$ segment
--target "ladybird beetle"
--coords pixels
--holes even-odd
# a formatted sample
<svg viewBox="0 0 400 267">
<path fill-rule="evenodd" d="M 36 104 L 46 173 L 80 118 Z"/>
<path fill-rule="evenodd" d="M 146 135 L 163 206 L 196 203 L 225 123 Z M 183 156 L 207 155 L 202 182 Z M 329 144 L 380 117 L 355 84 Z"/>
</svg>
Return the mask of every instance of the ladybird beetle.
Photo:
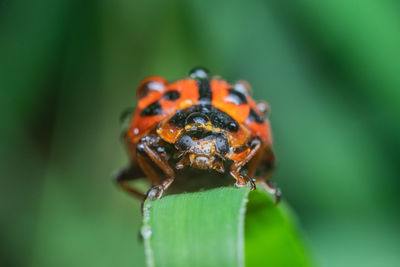
<svg viewBox="0 0 400 267">
<path fill-rule="evenodd" d="M 123 136 L 130 158 L 130 166 L 118 173 L 115 178 L 118 185 L 127 192 L 137 196 L 153 199 L 158 199 L 174 180 L 177 172 L 186 167 L 215 171 L 219 173 L 229 173 L 236 181 L 235 186 L 240 187 L 250 186 L 253 191 L 257 182 L 274 195 L 277 203 L 280 197 L 280 191 L 268 181 L 271 175 L 274 163 L 274 156 L 271 149 L 272 141 L 269 121 L 266 117 L 268 113 L 268 104 L 263 101 L 254 101 L 251 96 L 251 89 L 247 81 L 238 81 L 232 85 L 218 77 L 211 77 L 208 71 L 203 68 L 194 68 L 186 78 L 170 83 L 163 78 L 156 76 L 152 76 L 145 79 L 139 84 L 136 94 L 138 103 L 136 109 L 130 117 L 129 125 Z M 143 194 L 127 182 L 144 176 L 148 177 L 153 186 L 146 194 Z"/>
</svg>

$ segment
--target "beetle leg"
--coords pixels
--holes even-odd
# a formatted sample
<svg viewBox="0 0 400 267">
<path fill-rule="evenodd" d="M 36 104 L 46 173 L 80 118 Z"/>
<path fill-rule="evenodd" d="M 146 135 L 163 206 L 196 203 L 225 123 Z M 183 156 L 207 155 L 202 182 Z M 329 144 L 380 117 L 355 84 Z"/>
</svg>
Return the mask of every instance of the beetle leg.
<svg viewBox="0 0 400 267">
<path fill-rule="evenodd" d="M 139 166 L 131 164 L 130 166 L 117 172 L 117 173 L 113 175 L 114 181 L 125 191 L 137 197 L 142 198 L 146 195 L 144 194 L 129 184 L 129 180 L 130 181 L 143 177 L 144 175 Z"/>
<path fill-rule="evenodd" d="M 178 170 L 183 169 L 185 166 L 190 165 L 190 161 L 189 160 L 186 156 L 183 156 L 176 165 L 175 168 Z"/>
<path fill-rule="evenodd" d="M 281 197 L 281 193 L 280 189 L 276 187 L 277 186 L 270 181 L 274 172 L 274 155 L 271 149 L 268 146 L 266 149 L 260 150 L 254 158 L 249 162 L 248 167 L 248 175 L 253 177 L 257 170 L 259 176 L 256 178 L 256 182 L 262 185 L 264 189 L 275 197 L 275 204 L 279 203 Z"/>
<path fill-rule="evenodd" d="M 247 163 L 247 175 L 251 177 L 254 177 L 258 168 L 261 163 L 263 156 L 263 149 L 259 149 L 255 154 L 253 158 Z"/>
<path fill-rule="evenodd" d="M 146 199 L 148 198 L 151 200 L 153 200 L 161 198 L 164 191 L 171 185 L 174 180 L 173 178 L 168 178 L 162 182 L 162 184 L 154 186 L 155 187 L 150 188 L 146 194 Z"/>
<path fill-rule="evenodd" d="M 153 166 L 149 163 L 147 159 L 142 156 L 138 156 L 138 162 L 143 171 L 153 182 L 153 186 L 147 193 L 144 200 L 148 198 L 152 199 L 157 199 L 161 197 L 163 193 L 171 184 L 175 178 L 175 174 L 172 168 L 168 165 L 168 161 L 163 157 L 162 157 L 151 147 L 149 143 L 155 141 L 150 139 L 150 135 L 149 138 L 145 139 L 138 144 L 138 150 L 142 153 L 146 154 L 162 171 L 167 176 L 165 180 L 161 182 Z"/>
<path fill-rule="evenodd" d="M 241 168 L 247 163 L 254 157 L 261 146 L 261 141 L 258 139 L 253 139 L 249 147 L 243 151 L 237 154 L 233 154 L 230 158 L 234 162 L 231 167 L 230 174 L 234 177 L 236 181 L 235 185 L 238 187 L 243 187 L 247 185 L 247 183 L 250 183 L 251 189 L 253 191 L 256 187 L 254 180 L 247 175 L 240 173 Z"/>
<path fill-rule="evenodd" d="M 174 178 L 169 178 L 165 180 L 160 184 L 155 186 L 154 186 L 148 190 L 146 194 L 144 196 L 141 203 L 141 206 L 142 216 L 144 212 L 144 204 L 147 199 L 154 200 L 158 199 L 162 197 L 164 191 L 171 185 L 174 180 Z"/>
<path fill-rule="evenodd" d="M 214 169 L 218 172 L 223 174 L 224 172 L 225 174 L 225 170 L 222 160 L 218 160 L 220 161 L 215 161 L 214 164 Z"/>
<path fill-rule="evenodd" d="M 153 186 L 161 184 L 161 181 L 156 171 L 149 161 L 149 159 L 144 157 L 145 156 L 138 155 L 137 160 L 140 167 L 145 174 L 146 177 L 149 178 Z"/>
</svg>

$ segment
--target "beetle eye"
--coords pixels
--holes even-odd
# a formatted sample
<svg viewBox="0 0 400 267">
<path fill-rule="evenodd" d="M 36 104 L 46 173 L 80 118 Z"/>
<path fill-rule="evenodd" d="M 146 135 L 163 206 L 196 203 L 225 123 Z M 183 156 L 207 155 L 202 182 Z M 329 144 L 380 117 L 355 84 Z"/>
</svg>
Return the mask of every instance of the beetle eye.
<svg viewBox="0 0 400 267">
<path fill-rule="evenodd" d="M 182 135 L 176 143 L 176 147 L 181 150 L 185 150 L 192 146 L 192 142 L 193 142 L 191 137 L 187 135 Z"/>
<path fill-rule="evenodd" d="M 247 81 L 243 80 L 238 80 L 234 85 L 234 89 L 237 91 L 241 92 L 243 94 L 251 96 L 252 94 L 252 90 L 251 86 Z"/>
<path fill-rule="evenodd" d="M 228 152 L 229 148 L 229 145 L 227 140 L 225 136 L 221 135 L 218 135 L 216 138 L 215 142 L 217 150 L 223 155 L 224 155 Z"/>
<path fill-rule="evenodd" d="M 156 77 L 154 76 L 152 77 L 147 78 L 141 82 L 137 90 L 137 99 L 139 100 L 147 96 L 150 91 L 164 92 L 167 82 L 166 80 L 160 77 Z"/>
</svg>

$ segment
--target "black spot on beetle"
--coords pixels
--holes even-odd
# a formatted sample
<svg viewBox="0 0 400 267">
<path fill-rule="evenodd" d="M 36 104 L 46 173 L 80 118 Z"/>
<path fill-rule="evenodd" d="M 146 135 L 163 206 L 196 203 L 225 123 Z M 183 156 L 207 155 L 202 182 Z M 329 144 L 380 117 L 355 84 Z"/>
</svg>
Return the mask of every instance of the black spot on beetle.
<svg viewBox="0 0 400 267">
<path fill-rule="evenodd" d="M 154 102 L 141 111 L 141 116 L 150 116 L 162 114 L 163 112 L 162 108 L 158 101 L 157 101 L 155 102 Z"/>
<path fill-rule="evenodd" d="M 239 127 L 238 123 L 232 118 L 227 114 L 215 108 L 214 108 L 211 113 L 210 118 L 213 126 L 226 130 L 234 132 L 238 131 Z"/>
<path fill-rule="evenodd" d="M 265 122 L 265 118 L 264 117 L 257 114 L 255 110 L 251 109 L 250 110 L 250 114 L 249 112 L 248 120 L 253 121 L 259 123 L 263 123 Z"/>
<path fill-rule="evenodd" d="M 199 101 L 211 102 L 212 98 L 212 92 L 211 90 L 209 81 L 205 79 L 201 79 L 196 83 L 198 83 L 199 99 Z"/>
<path fill-rule="evenodd" d="M 171 101 L 174 101 L 180 98 L 180 94 L 179 92 L 175 90 L 173 90 L 166 92 L 163 96 L 163 98 Z"/>
<path fill-rule="evenodd" d="M 247 99 L 245 95 L 241 92 L 233 88 L 228 89 L 229 93 L 227 97 L 224 99 L 227 101 L 235 104 L 236 105 L 247 104 Z"/>
<path fill-rule="evenodd" d="M 191 115 L 195 113 L 201 113 L 208 117 L 211 122 L 213 126 L 222 129 L 233 132 L 238 131 L 239 127 L 238 123 L 231 117 L 227 114 L 211 105 L 208 104 L 204 105 L 197 105 L 181 110 L 177 111 L 175 115 L 169 120 L 170 123 L 177 126 L 181 128 L 185 127 L 186 123 L 191 121 L 186 119 Z"/>
</svg>

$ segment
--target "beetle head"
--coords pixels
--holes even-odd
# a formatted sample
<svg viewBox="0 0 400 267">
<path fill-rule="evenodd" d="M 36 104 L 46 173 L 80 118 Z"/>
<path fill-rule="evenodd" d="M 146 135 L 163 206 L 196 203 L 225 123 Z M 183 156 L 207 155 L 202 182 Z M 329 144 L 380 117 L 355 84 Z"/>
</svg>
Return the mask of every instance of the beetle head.
<svg viewBox="0 0 400 267">
<path fill-rule="evenodd" d="M 214 169 L 220 172 L 224 172 L 224 170 L 222 162 L 225 156 L 229 152 L 230 147 L 226 133 L 217 128 L 213 127 L 208 117 L 204 113 L 196 112 L 188 116 L 185 121 L 185 127 L 175 145 L 176 148 L 182 157 L 181 161 L 177 165 L 177 169 L 182 168 L 187 165 L 202 169 Z"/>
</svg>

